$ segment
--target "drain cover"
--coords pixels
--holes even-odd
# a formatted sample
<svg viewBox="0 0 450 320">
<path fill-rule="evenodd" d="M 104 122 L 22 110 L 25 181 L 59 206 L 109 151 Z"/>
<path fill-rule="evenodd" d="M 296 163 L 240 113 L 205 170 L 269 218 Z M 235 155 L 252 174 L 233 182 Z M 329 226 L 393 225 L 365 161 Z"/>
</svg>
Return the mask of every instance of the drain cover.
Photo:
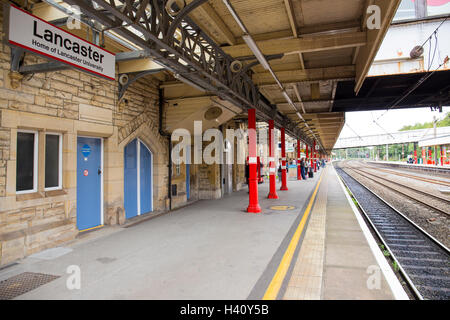
<svg viewBox="0 0 450 320">
<path fill-rule="evenodd" d="M 59 276 L 37 273 L 25 272 L 18 275 L 12 277 L 0 282 L 0 300 L 5 300 L 12 299 L 23 294 L 41 286 L 54 280 L 60 277 Z"/>
<path fill-rule="evenodd" d="M 287 211 L 295 209 L 295 207 L 293 206 L 284 205 L 280 205 L 278 206 L 274 206 L 270 207 L 271 210 L 282 211 Z"/>
</svg>

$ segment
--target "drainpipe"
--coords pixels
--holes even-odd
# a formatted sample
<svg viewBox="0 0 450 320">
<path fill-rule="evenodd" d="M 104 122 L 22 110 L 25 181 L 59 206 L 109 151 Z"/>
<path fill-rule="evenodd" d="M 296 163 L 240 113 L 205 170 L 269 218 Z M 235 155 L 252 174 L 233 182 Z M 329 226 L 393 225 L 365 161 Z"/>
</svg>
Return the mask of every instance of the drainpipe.
<svg viewBox="0 0 450 320">
<path fill-rule="evenodd" d="M 163 130 L 163 122 L 164 100 L 164 90 L 160 88 L 158 91 L 159 97 L 159 132 L 161 136 L 164 136 L 168 138 L 168 150 L 169 154 L 168 173 L 168 187 L 169 207 L 170 212 L 172 209 L 172 194 L 171 190 L 172 180 L 172 157 L 171 155 L 172 149 L 171 134 Z"/>
</svg>

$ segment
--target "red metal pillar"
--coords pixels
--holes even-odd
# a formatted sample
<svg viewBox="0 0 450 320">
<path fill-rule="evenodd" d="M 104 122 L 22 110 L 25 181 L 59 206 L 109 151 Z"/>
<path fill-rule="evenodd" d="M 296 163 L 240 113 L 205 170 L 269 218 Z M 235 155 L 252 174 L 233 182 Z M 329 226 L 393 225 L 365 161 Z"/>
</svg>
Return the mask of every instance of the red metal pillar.
<svg viewBox="0 0 450 320">
<path fill-rule="evenodd" d="M 275 156 L 274 125 L 274 120 L 269 120 L 269 193 L 268 198 L 271 199 L 278 199 L 278 196 L 276 192 L 276 173 Z"/>
<path fill-rule="evenodd" d="M 422 161 L 423 163 L 421 164 L 426 164 L 426 149 L 425 151 L 424 147 L 422 147 Z"/>
<path fill-rule="evenodd" d="M 414 164 L 417 164 L 418 163 L 417 152 L 417 147 L 415 143 L 414 144 Z"/>
<path fill-rule="evenodd" d="M 258 193 L 257 170 L 257 148 L 256 125 L 256 109 L 248 109 L 248 129 L 249 143 L 248 147 L 249 155 L 249 205 L 246 212 L 257 213 L 262 212 L 258 202 Z"/>
<path fill-rule="evenodd" d="M 444 145 L 443 150 L 444 165 L 445 164 L 447 164 L 447 149 Z"/>
<path fill-rule="evenodd" d="M 286 163 L 286 156 L 285 137 L 285 129 L 283 128 L 281 128 L 281 141 L 282 161 L 282 167 L 281 165 L 282 171 L 282 185 L 280 189 L 282 191 L 286 191 L 288 190 L 287 186 L 287 182 Z"/>
<path fill-rule="evenodd" d="M 297 141 L 297 180 L 302 180 L 301 173 L 301 165 L 300 167 L 301 159 L 301 143 L 299 139 Z"/>
</svg>

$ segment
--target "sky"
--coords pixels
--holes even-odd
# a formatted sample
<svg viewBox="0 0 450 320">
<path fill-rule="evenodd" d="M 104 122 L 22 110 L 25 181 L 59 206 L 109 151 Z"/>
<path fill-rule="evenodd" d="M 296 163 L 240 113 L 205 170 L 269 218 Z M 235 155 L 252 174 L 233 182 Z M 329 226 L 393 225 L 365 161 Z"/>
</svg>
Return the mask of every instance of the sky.
<svg viewBox="0 0 450 320">
<path fill-rule="evenodd" d="M 361 136 L 379 134 L 385 134 L 387 130 L 390 133 L 396 132 L 405 125 L 412 125 L 419 123 L 429 122 L 433 120 L 433 116 L 436 116 L 439 120 L 445 117 L 445 113 L 450 112 L 450 107 L 443 107 L 443 112 L 435 111 L 432 112 L 430 108 L 405 109 L 399 110 L 389 110 L 386 114 L 385 111 L 349 112 L 346 113 L 346 124 L 342 130 L 339 138 L 352 137 L 357 135 Z M 376 125 L 373 121 L 375 119 L 382 128 Z M 379 117 L 384 113 L 384 114 L 380 119 Z"/>
</svg>

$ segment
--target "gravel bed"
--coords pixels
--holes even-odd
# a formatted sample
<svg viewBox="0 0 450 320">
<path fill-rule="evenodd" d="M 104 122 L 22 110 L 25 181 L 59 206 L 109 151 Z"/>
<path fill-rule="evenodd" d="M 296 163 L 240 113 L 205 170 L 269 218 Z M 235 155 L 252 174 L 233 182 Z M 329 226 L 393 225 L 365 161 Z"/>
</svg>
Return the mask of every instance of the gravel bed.
<svg viewBox="0 0 450 320">
<path fill-rule="evenodd" d="M 378 167 L 384 169 L 396 171 L 400 173 L 415 175 L 420 177 L 437 179 L 449 182 L 450 184 L 450 179 L 448 175 L 444 175 L 436 172 L 431 171 L 429 172 L 425 172 L 418 169 L 412 168 L 399 168 L 381 164 L 382 163 L 377 163 L 377 164 L 361 162 L 362 163 L 367 166 L 374 168 Z"/>
<path fill-rule="evenodd" d="M 369 180 L 360 176 L 352 170 L 340 170 L 338 171 L 347 184 L 353 194 L 359 201 L 361 206 L 386 242 L 386 244 L 397 258 L 400 264 L 421 294 L 426 299 L 442 299 L 446 300 L 450 299 L 450 271 L 449 267 L 450 263 L 450 259 L 448 253 L 437 245 L 421 232 L 415 228 L 381 200 L 373 194 L 367 191 L 361 184 L 367 185 L 367 187 L 372 188 L 367 183 L 361 180 Z"/>
<path fill-rule="evenodd" d="M 341 166 L 342 169 L 357 180 L 359 182 L 365 185 L 375 192 L 398 210 L 404 214 L 410 219 L 421 227 L 427 232 L 434 237 L 448 248 L 450 247 L 450 222 L 448 216 L 436 212 L 423 205 L 421 205 L 395 192 L 393 192 L 366 178 L 352 171 L 344 168 L 346 166 Z"/>
<path fill-rule="evenodd" d="M 450 188 L 443 185 L 435 184 L 411 178 L 394 175 L 385 172 L 379 171 L 378 172 L 376 168 L 368 166 L 362 166 L 360 169 L 366 170 L 371 173 L 379 176 L 405 185 L 422 191 L 428 192 L 431 194 L 445 198 L 450 200 L 450 196 L 442 193 L 438 190 Z M 390 167 L 389 170 L 393 170 Z M 398 171 L 397 169 L 392 171 Z M 428 178 L 425 175 L 424 178 Z"/>
<path fill-rule="evenodd" d="M 374 179 L 385 185 L 390 188 L 406 194 L 417 200 L 422 201 L 446 212 L 450 212 L 450 206 L 442 200 L 436 199 L 419 192 L 428 192 L 427 190 L 406 184 L 405 183 L 405 187 L 395 184 L 396 183 L 401 183 L 391 178 L 393 177 L 391 176 L 386 177 L 387 181 L 380 178 L 385 178 L 379 174 L 375 172 L 365 172 L 369 170 L 364 169 L 361 173 L 364 175 L 369 175 L 370 179 Z M 450 196 L 438 194 L 431 192 L 431 194 L 446 199 L 450 202 Z M 414 190 L 407 189 L 409 187 L 413 188 L 418 189 L 416 193 Z M 370 176 L 371 173 L 375 176 Z M 390 183 L 391 180 L 393 183 Z M 357 172 L 358 174 L 361 172 Z"/>
</svg>

